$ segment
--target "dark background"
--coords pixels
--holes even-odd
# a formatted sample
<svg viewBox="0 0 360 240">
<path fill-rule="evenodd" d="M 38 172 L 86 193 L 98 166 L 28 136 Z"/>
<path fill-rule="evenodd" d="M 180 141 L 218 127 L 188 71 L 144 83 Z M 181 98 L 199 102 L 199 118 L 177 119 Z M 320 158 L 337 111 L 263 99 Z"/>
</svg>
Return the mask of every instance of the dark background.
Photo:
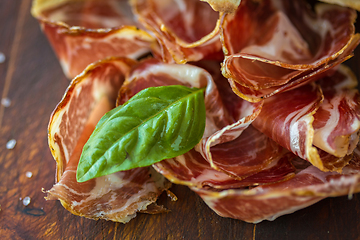
<svg viewBox="0 0 360 240">
<path fill-rule="evenodd" d="M 279 218 L 272 222 L 266 221 L 256 224 L 250 224 L 237 220 L 222 218 L 208 208 L 197 195 L 184 186 L 173 186 L 171 190 L 178 196 L 178 202 L 172 202 L 163 194 L 158 202 L 171 210 L 169 214 L 155 215 L 140 214 L 126 225 L 102 220 L 96 221 L 74 216 L 63 208 L 59 201 L 45 201 L 42 188 L 49 190 L 53 184 L 55 176 L 55 164 L 47 144 L 47 126 L 51 112 L 60 100 L 69 82 L 63 74 L 59 64 L 47 40 L 41 31 L 38 23 L 30 14 L 31 0 L 0 0 L 0 51 L 6 55 L 6 61 L 0 64 L 0 90 L 1 98 L 9 98 L 12 106 L 5 108 L 0 104 L 0 239 L 265 239 L 269 240 L 274 239 L 337 239 L 346 240 L 360 239 L 360 195 L 355 194 L 350 201 L 347 197 L 329 198 L 307 208 Z M 346 62 L 353 70 L 359 79 L 360 75 L 360 48 L 357 48 L 354 57 Z M 6 143 L 11 139 L 15 139 L 17 143 L 13 150 L 6 149 Z M 32 200 L 28 206 L 24 206 L 22 201 L 27 195 Z M 30 178 L 26 177 L 27 170 L 34 175 Z"/>
</svg>

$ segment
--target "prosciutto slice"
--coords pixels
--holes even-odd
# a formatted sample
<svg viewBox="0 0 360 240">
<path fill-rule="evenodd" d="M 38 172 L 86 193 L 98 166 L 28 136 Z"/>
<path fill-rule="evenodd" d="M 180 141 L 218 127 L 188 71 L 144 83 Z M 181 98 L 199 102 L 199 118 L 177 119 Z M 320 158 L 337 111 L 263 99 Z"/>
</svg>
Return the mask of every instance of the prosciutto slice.
<svg viewBox="0 0 360 240">
<path fill-rule="evenodd" d="M 357 88 L 357 80 L 351 70 L 344 65 L 341 65 L 338 71 L 337 71 L 331 76 L 324 77 L 318 82 L 322 89 L 324 96 L 324 101 L 314 115 L 314 120 L 313 124 L 314 128 L 314 145 L 331 154 L 338 157 L 343 157 L 353 152 L 359 140 L 360 118 L 360 96 Z"/>
<path fill-rule="evenodd" d="M 274 141 L 251 126 L 247 126 L 251 123 L 244 124 L 245 126 L 238 127 L 236 123 L 217 132 L 210 137 L 203 140 L 201 152 L 213 168 L 226 173 L 234 178 L 241 180 L 256 173 L 261 171 L 274 161 L 283 155 L 283 149 L 276 143 Z"/>
<path fill-rule="evenodd" d="M 223 190 L 198 188 L 192 187 L 191 189 L 199 194 L 199 195 L 211 209 L 221 216 L 239 219 L 247 222 L 256 223 L 266 220 L 273 220 L 282 215 L 288 214 L 313 204 L 327 197 L 332 197 L 346 195 L 350 196 L 355 193 L 360 191 L 360 167 L 359 149 L 357 149 L 349 165 L 344 168 L 342 174 L 334 172 L 323 172 L 313 166 L 308 166 L 303 169 L 299 167 L 296 176 L 286 181 L 268 185 L 264 185 L 249 189 L 231 189 Z"/>
<path fill-rule="evenodd" d="M 197 64 L 210 72 L 214 80 L 224 104 L 225 110 L 229 113 L 232 118 L 231 122 L 208 137 L 205 135 L 199 145 L 198 149 L 206 160 L 215 169 L 223 172 L 237 179 L 242 179 L 255 173 L 260 171 L 273 161 L 282 155 L 282 148 L 277 144 L 267 137 L 253 128 L 251 124 L 261 111 L 263 102 L 253 103 L 244 100 L 238 97 L 231 89 L 228 83 L 218 70 L 216 63 L 212 62 L 201 62 Z"/>
<path fill-rule="evenodd" d="M 259 113 L 262 105 L 261 103 L 250 103 L 237 97 L 226 84 L 226 80 L 220 75 L 211 75 L 202 68 L 189 65 L 166 64 L 153 59 L 149 59 L 141 62 L 133 68 L 120 90 L 118 104 L 122 104 L 138 92 L 145 88 L 157 86 L 180 84 L 192 87 L 206 87 L 205 100 L 207 119 L 205 133 L 201 142 L 196 148 L 201 154 L 194 150 L 176 158 L 163 161 L 154 165 L 155 169 L 173 181 L 185 183 L 189 185 L 204 186 L 208 184 L 212 186 L 221 187 L 232 185 L 241 186 L 248 184 L 258 184 L 262 182 L 266 182 L 266 178 L 259 180 L 259 177 L 250 178 L 242 182 L 230 178 L 229 176 L 241 180 L 277 165 L 282 165 L 284 170 L 271 175 L 277 181 L 286 178 L 293 170 L 289 164 L 279 160 L 283 155 L 284 151 L 280 146 L 254 128 L 249 126 Z M 210 176 L 214 175 L 211 180 L 201 181 L 205 176 Z M 208 67 L 219 65 L 207 64 L 198 64 Z"/>
<path fill-rule="evenodd" d="M 156 40 L 146 32 L 139 27 L 132 14 L 131 8 L 127 0 L 110 0 L 106 1 L 88 0 L 68 0 L 66 1 L 34 1 L 32 8 L 32 14 L 39 22 L 43 31 L 46 35 L 58 58 L 65 74 L 69 79 L 73 78 L 84 70 L 88 64 L 107 57 L 116 56 L 122 56 L 135 59 L 150 53 L 151 45 L 156 44 Z"/>
<path fill-rule="evenodd" d="M 79 184 L 76 179 L 76 171 L 82 148 L 102 115 L 114 107 L 118 90 L 124 81 L 125 75 L 135 63 L 129 59 L 121 59 L 108 59 L 89 66 L 83 73 L 73 80 L 62 100 L 53 113 L 49 125 L 49 145 L 57 164 L 56 184 L 47 192 L 47 200 L 59 200 L 65 208 L 74 214 L 94 219 L 103 219 L 121 222 L 127 222 L 136 216 L 137 211 L 145 211 L 155 213 L 163 211 L 161 207 L 154 205 L 157 198 L 162 192 L 170 187 L 169 182 L 150 167 L 131 170 L 112 174 L 87 181 Z M 150 204 L 156 206 L 147 209 Z"/>
<path fill-rule="evenodd" d="M 359 109 L 360 103 L 358 90 L 355 88 L 356 84 L 356 80 L 348 68 L 340 66 L 339 70 L 332 75 L 319 80 L 319 85 L 312 84 L 303 86 L 298 88 L 272 97 L 265 100 L 264 105 L 261 112 L 253 124 L 255 127 L 281 145 L 298 156 L 307 160 L 323 171 L 341 171 L 342 168 L 347 165 L 351 157 L 349 156 L 359 141 L 359 134 L 360 124 L 359 120 L 360 114 Z M 323 89 L 324 96 L 320 90 Z"/>
<path fill-rule="evenodd" d="M 281 147 L 263 134 L 252 128 L 247 129 L 259 113 L 261 109 L 262 103 L 250 103 L 239 98 L 233 93 L 229 87 L 225 88 L 226 79 L 221 77 L 214 82 L 214 78 L 208 72 L 201 68 L 189 65 L 185 66 L 173 64 L 166 64 L 153 60 L 145 60 L 133 69 L 120 91 L 119 105 L 127 101 L 127 100 L 142 89 L 153 86 L 169 85 L 180 84 L 193 87 L 206 87 L 205 101 L 207 114 L 207 122 L 203 139 L 197 148 L 214 169 L 222 171 L 239 179 L 242 179 L 260 171 L 281 155 L 282 151 Z M 227 111 L 232 108 L 232 112 Z M 219 96 L 225 96 L 223 99 Z M 215 86 L 219 85 L 220 89 Z M 240 148 L 237 146 L 244 146 Z"/>
<path fill-rule="evenodd" d="M 180 184 L 200 189 L 202 188 L 227 189 L 263 185 L 287 180 L 293 177 L 295 172 L 295 169 L 290 161 L 293 155 L 289 154 L 284 155 L 275 160 L 259 171 L 254 174 L 247 176 L 242 179 L 234 178 L 223 172 L 212 168 L 208 162 L 201 156 L 201 154 L 193 149 L 185 154 L 172 159 L 162 161 L 153 165 L 156 170 L 172 182 L 176 184 Z"/>
<path fill-rule="evenodd" d="M 125 102 L 138 92 L 146 88 L 151 87 L 171 85 L 183 85 L 188 87 L 205 88 L 206 126 L 204 136 L 208 136 L 227 125 L 232 121 L 232 118 L 225 108 L 223 102 L 216 85 L 210 73 L 204 69 L 193 65 L 171 64 L 165 63 L 155 59 L 150 58 L 142 61 L 132 69 L 128 76 L 119 93 L 118 104 L 122 104 Z"/>
<path fill-rule="evenodd" d="M 324 168 L 315 148 L 312 145 L 313 127 L 312 129 L 313 115 L 319 107 L 323 99 L 322 93 L 320 88 L 314 84 L 310 84 L 272 97 L 265 100 L 264 105 L 259 115 L 252 124 L 255 127 L 285 148 L 304 159 L 308 160 L 314 165 L 324 170 Z"/>
<path fill-rule="evenodd" d="M 315 5 L 315 13 L 301 0 L 292 1 L 278 0 L 255 1 L 249 0 L 243 0 L 235 14 L 225 16 L 222 22 L 222 36 L 225 54 L 222 70 L 224 76 L 228 78 L 234 91 L 241 97 L 249 101 L 255 102 L 281 92 L 295 88 L 316 79 L 323 73 L 351 57 L 353 51 L 358 44 L 360 36 L 354 33 L 354 22 L 356 18 L 356 11 L 334 5 L 321 4 Z"/>
<path fill-rule="evenodd" d="M 154 48 L 153 51 L 156 56 L 166 62 L 185 63 L 191 61 L 198 61 L 204 59 L 217 59 L 222 60 L 223 56 L 221 48 L 221 43 L 219 39 L 219 14 L 212 9 L 209 5 L 200 1 L 186 0 L 133 0 L 132 3 L 134 11 L 137 16 L 140 23 L 153 33 L 156 37 L 160 45 L 159 49 Z"/>
</svg>

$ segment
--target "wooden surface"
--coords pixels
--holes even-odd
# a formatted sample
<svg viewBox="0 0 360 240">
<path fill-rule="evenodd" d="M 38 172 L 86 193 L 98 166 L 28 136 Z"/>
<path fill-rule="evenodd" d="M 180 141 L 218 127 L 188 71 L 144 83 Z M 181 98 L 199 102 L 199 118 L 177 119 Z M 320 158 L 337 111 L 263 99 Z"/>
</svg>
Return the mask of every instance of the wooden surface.
<svg viewBox="0 0 360 240">
<path fill-rule="evenodd" d="M 360 194 L 356 195 L 350 200 L 346 197 L 326 199 L 312 206 L 289 215 L 283 216 L 272 222 L 266 221 L 254 225 L 237 220 L 221 218 L 207 207 L 200 198 L 184 186 L 175 186 L 171 189 L 178 197 L 178 202 L 172 202 L 163 194 L 159 202 L 171 210 L 169 214 L 155 215 L 140 214 L 126 225 L 112 222 L 90 220 L 72 215 L 63 208 L 58 201 L 45 201 L 41 188 L 50 189 L 54 182 L 55 164 L 47 144 L 47 125 L 52 111 L 61 98 L 69 82 L 64 76 L 57 60 L 47 40 L 40 30 L 39 25 L 30 13 L 31 0 L 0 0 L 0 51 L 6 55 L 6 61 L 0 64 L 0 90 L 1 98 L 8 98 L 12 101 L 9 107 L 0 106 L 0 239 L 205 239 L 292 239 L 337 239 L 346 240 L 360 239 Z M 347 62 L 360 78 L 360 52 L 358 48 L 356 56 Z M 12 138 L 18 142 L 13 150 L 6 149 L 6 143 Z M 26 197 L 30 197 L 31 203 L 26 207 L 21 201 Z M 28 178 L 25 172 L 32 172 L 32 177 Z"/>
</svg>

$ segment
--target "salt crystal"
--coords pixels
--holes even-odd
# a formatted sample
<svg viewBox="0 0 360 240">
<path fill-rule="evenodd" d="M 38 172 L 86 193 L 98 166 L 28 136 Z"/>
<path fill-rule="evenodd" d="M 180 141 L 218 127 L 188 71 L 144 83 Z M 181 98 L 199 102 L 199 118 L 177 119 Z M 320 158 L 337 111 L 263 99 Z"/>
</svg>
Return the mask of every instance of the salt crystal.
<svg viewBox="0 0 360 240">
<path fill-rule="evenodd" d="M 26 173 L 26 177 L 29 178 L 31 178 L 33 174 L 31 173 L 33 172 L 27 171 Z"/>
<path fill-rule="evenodd" d="M 2 98 L 1 100 L 1 104 L 5 107 L 10 107 L 11 103 L 11 100 L 8 98 Z"/>
<path fill-rule="evenodd" d="M 16 140 L 14 139 L 9 140 L 6 144 L 6 148 L 9 149 L 13 149 L 14 148 L 16 144 Z"/>
<path fill-rule="evenodd" d="M 26 196 L 23 200 L 24 201 L 22 201 L 24 206 L 28 206 L 29 205 L 31 200 L 30 197 Z"/>
<path fill-rule="evenodd" d="M 6 59 L 5 54 L 1 52 L 0 53 L 0 63 L 4 63 Z"/>
</svg>

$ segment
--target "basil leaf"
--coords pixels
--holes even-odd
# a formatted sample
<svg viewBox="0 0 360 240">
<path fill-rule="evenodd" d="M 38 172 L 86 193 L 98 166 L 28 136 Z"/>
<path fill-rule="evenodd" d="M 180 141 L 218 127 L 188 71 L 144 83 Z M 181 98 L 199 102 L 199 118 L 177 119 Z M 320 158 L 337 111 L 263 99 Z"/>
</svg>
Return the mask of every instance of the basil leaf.
<svg viewBox="0 0 360 240">
<path fill-rule="evenodd" d="M 110 174 L 115 172 L 127 170 L 139 167 L 149 166 L 164 159 L 172 158 L 185 153 L 194 147 L 202 138 L 205 128 L 206 116 L 204 98 L 204 89 L 190 88 L 179 85 L 173 85 L 169 86 L 151 87 L 143 90 L 131 98 L 129 101 L 105 114 L 96 127 L 94 131 L 85 145 L 78 165 L 77 174 L 77 182 L 83 182 L 98 177 Z"/>
</svg>

